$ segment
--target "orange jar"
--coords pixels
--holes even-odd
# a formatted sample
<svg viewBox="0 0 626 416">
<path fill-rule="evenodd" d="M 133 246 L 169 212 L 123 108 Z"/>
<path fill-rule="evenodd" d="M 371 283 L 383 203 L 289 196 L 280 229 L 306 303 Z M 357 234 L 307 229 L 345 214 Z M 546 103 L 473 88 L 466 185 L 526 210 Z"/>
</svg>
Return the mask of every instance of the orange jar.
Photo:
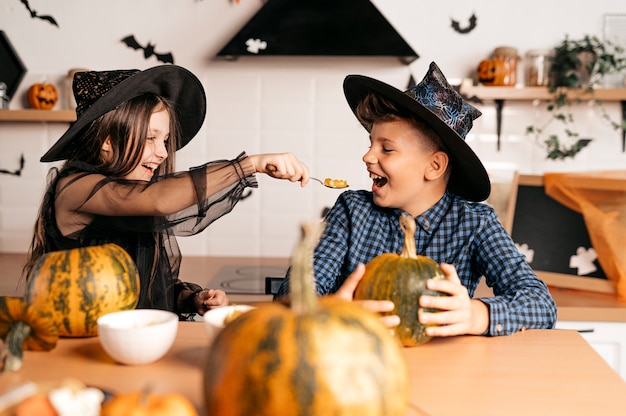
<svg viewBox="0 0 626 416">
<path fill-rule="evenodd" d="M 496 85 L 508 86 L 515 86 L 517 81 L 517 69 L 519 58 L 516 48 L 502 46 L 494 49 L 493 56 L 494 60 L 502 63 L 504 74 L 501 81 L 502 82 Z"/>
</svg>

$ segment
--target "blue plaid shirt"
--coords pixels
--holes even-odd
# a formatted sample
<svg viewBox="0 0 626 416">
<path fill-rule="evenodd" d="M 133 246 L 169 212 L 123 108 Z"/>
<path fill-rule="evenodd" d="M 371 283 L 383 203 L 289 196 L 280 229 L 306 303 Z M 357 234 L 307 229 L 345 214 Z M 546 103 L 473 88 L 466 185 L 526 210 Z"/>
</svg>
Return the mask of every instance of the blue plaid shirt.
<svg viewBox="0 0 626 416">
<path fill-rule="evenodd" d="M 489 307 L 490 325 L 485 335 L 505 335 L 514 333 L 524 328 L 552 328 L 556 320 L 556 305 L 547 287 L 536 275 L 516 248 L 513 241 L 500 223 L 494 210 L 486 204 L 472 203 L 447 191 L 439 202 L 416 218 L 417 226 L 415 237 L 417 254 L 425 255 L 440 263 L 453 264 L 462 283 L 472 297 L 483 275 L 487 285 L 493 289 L 494 297 L 480 299 Z M 371 192 L 359 190 L 343 192 L 326 217 L 328 224 L 314 253 L 314 270 L 318 295 L 334 293 L 360 262 L 366 264 L 375 257 L 384 253 L 401 253 L 403 245 L 404 234 L 398 222 L 403 210 L 377 207 L 373 202 Z M 288 293 L 288 275 L 278 294 Z"/>
</svg>

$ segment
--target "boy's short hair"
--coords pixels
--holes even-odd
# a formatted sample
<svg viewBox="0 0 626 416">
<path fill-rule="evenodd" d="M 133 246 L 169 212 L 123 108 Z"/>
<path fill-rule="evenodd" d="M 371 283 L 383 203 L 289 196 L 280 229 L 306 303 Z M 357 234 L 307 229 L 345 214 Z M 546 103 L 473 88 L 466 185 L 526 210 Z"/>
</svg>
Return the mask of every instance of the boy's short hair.
<svg viewBox="0 0 626 416">
<path fill-rule="evenodd" d="M 374 123 L 392 121 L 399 119 L 403 119 L 409 121 L 414 127 L 422 132 L 422 137 L 427 139 L 420 142 L 426 149 L 434 152 L 441 151 L 445 153 L 449 156 L 449 153 L 444 144 L 442 139 L 435 131 L 425 120 L 411 112 L 405 110 L 401 107 L 397 106 L 394 102 L 381 96 L 371 93 L 366 95 L 362 101 L 357 105 L 355 113 L 357 118 L 368 131 L 372 130 Z M 446 169 L 445 176 L 447 182 L 452 168 L 452 162 L 450 157 L 448 157 L 448 165 Z"/>
</svg>

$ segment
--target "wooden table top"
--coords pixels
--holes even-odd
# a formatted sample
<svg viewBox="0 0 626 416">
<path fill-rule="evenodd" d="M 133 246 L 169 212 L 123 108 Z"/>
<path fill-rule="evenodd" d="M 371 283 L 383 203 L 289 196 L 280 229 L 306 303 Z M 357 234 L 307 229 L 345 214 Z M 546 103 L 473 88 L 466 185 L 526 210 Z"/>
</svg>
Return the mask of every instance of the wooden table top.
<svg viewBox="0 0 626 416">
<path fill-rule="evenodd" d="M 466 336 L 435 339 L 422 346 L 404 349 L 410 370 L 411 379 L 409 415 L 549 415 L 586 415 L 594 413 L 604 415 L 622 415 L 624 411 L 623 399 L 626 395 L 626 384 L 602 359 L 577 332 L 566 330 L 528 330 L 511 336 L 495 337 Z M 203 371 L 207 350 L 208 338 L 203 324 L 195 322 L 180 322 L 176 342 L 166 356 L 157 362 L 141 366 L 127 366 L 116 364 L 104 351 L 96 338 L 61 339 L 56 348 L 48 352 L 25 352 L 23 367 L 18 372 L 0 374 L 0 393 L 23 382 L 30 381 L 38 382 L 57 381 L 67 377 L 73 377 L 87 384 L 105 389 L 114 393 L 139 390 L 148 385 L 157 393 L 179 392 L 188 397 L 203 415 Z"/>
</svg>

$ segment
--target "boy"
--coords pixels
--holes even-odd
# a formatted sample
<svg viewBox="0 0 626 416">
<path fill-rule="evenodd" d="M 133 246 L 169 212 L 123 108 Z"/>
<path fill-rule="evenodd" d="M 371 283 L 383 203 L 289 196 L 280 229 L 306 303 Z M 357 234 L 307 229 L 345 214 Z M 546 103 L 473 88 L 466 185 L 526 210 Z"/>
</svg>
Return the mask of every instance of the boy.
<svg viewBox="0 0 626 416">
<path fill-rule="evenodd" d="M 429 336 L 449 336 L 467 334 L 496 336 L 510 334 L 526 328 L 552 328 L 556 319 L 556 306 L 546 286 L 530 268 L 497 218 L 495 211 L 486 204 L 476 203 L 486 199 L 490 192 L 490 181 L 483 165 L 464 139 L 480 112 L 466 102 L 448 83 L 434 61 L 422 82 L 405 92 L 368 77 L 351 75 L 344 80 L 344 93 L 353 112 L 369 133 L 371 145 L 363 159 L 373 183 L 370 191 L 361 190 L 344 192 L 326 216 L 327 226 L 314 254 L 314 268 L 318 295 L 337 293 L 350 297 L 365 269 L 361 266 L 382 253 L 400 253 L 403 243 L 403 233 L 399 225 L 399 216 L 405 211 L 416 219 L 417 227 L 415 238 L 417 254 L 428 256 L 440 263 L 446 277 L 443 281 L 429 280 L 428 289 L 448 293 L 448 297 L 421 296 L 419 306 L 440 309 L 438 313 L 420 312 L 419 322 L 440 324 L 426 329 Z M 471 299 L 483 275 L 495 294 L 493 298 Z M 379 311 L 390 310 L 388 305 L 367 300 L 369 308 Z M 280 293 L 286 293 L 288 282 L 286 278 Z"/>
</svg>

